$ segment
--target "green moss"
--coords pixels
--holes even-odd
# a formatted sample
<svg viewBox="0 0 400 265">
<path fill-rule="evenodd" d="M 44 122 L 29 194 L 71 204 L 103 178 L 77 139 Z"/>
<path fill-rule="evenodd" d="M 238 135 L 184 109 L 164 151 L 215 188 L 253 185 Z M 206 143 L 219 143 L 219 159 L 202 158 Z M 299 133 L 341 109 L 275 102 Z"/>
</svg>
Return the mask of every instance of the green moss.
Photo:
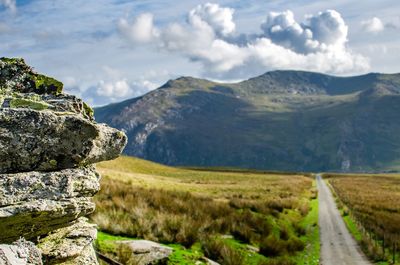
<svg viewBox="0 0 400 265">
<path fill-rule="evenodd" d="M 20 64 L 25 64 L 25 62 L 23 58 L 10 58 L 2 57 L 1 56 L 0 61 L 2 61 L 9 64 L 17 64 L 22 63 Z"/>
<path fill-rule="evenodd" d="M 22 58 L 6 58 L 2 57 L 4 58 L 0 58 L 0 67 L 2 71 L 2 75 L 0 75 L 0 89 L 5 90 L 22 92 L 23 93 L 28 93 L 33 92 L 39 94 L 47 94 L 58 95 L 62 93 L 63 85 L 62 83 L 55 79 L 44 75 L 38 74 L 29 66 L 25 62 Z"/>
<path fill-rule="evenodd" d="M 39 74 L 30 75 L 30 76 L 35 85 L 36 91 L 34 91 L 41 94 L 44 93 L 58 95 L 62 93 L 63 85 L 64 84 L 55 79 L 44 75 Z"/>
<path fill-rule="evenodd" d="M 53 159 L 54 160 L 51 160 L 49 161 L 50 165 L 55 167 L 56 165 L 57 167 L 57 161 Z"/>
<path fill-rule="evenodd" d="M 47 109 L 52 106 L 51 105 L 44 102 L 37 101 L 23 98 L 14 98 L 10 100 L 10 107 L 13 108 L 29 108 L 35 110 L 43 110 Z"/>
<path fill-rule="evenodd" d="M 94 119 L 94 112 L 92 108 L 87 104 L 84 102 L 83 101 L 83 106 L 85 113 L 91 120 Z"/>
</svg>

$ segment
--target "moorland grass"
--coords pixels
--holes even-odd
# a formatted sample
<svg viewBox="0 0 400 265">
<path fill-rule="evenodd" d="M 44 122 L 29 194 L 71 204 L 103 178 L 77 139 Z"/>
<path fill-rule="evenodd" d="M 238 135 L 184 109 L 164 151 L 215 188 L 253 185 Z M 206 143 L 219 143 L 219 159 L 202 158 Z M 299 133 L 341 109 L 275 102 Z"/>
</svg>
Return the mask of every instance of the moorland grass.
<svg viewBox="0 0 400 265">
<path fill-rule="evenodd" d="M 365 253 L 373 260 L 377 262 L 395 262 L 399 263 L 398 257 L 399 253 L 400 233 L 400 176 L 387 174 L 380 175 L 342 174 L 324 174 L 339 200 L 338 203 L 342 213 L 345 222 L 351 233 L 360 244 Z"/>
<path fill-rule="evenodd" d="M 295 256 L 310 249 L 316 243 L 309 240 L 317 240 L 319 246 L 319 239 L 312 236 L 315 232 L 316 226 L 310 228 L 309 223 L 304 223 L 315 210 L 310 204 L 316 197 L 311 178 L 300 175 L 267 174 L 258 172 L 212 171 L 172 168 L 134 158 L 122 157 L 116 160 L 98 164 L 98 169 L 102 175 L 102 189 L 96 197 L 96 211 L 91 217 L 99 226 L 102 231 L 115 235 L 152 240 L 166 244 L 179 244 L 187 251 L 200 244 L 201 252 L 218 260 L 223 264 L 267 264 L 278 261 L 292 262 Z M 272 236 L 281 249 L 272 257 L 263 251 L 266 247 L 265 241 Z M 245 246 L 249 244 L 260 250 L 259 253 L 250 252 Z M 224 238 L 225 234 L 233 237 L 230 241 Z M 318 261 L 308 264 L 318 264 Z M 267 258 L 259 254 L 265 254 Z"/>
</svg>

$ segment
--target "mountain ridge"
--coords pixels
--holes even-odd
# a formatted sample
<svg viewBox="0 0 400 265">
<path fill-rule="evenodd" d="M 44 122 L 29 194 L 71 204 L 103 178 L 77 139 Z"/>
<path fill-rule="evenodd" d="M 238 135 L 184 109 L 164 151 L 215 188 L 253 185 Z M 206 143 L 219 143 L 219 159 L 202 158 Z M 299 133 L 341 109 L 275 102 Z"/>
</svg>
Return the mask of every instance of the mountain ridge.
<svg viewBox="0 0 400 265">
<path fill-rule="evenodd" d="M 95 115 L 98 121 L 107 123 L 126 132 L 130 139 L 124 153 L 161 163 L 180 166 L 229 166 L 273 170 L 316 171 L 379 171 L 398 170 L 396 157 L 400 155 L 400 136 L 399 116 L 400 90 L 400 74 L 385 74 L 373 73 L 350 77 L 337 77 L 314 72 L 278 70 L 266 73 L 257 77 L 235 83 L 222 83 L 190 77 L 181 77 L 167 82 L 161 87 L 142 96 L 105 106 L 96 108 Z"/>
</svg>

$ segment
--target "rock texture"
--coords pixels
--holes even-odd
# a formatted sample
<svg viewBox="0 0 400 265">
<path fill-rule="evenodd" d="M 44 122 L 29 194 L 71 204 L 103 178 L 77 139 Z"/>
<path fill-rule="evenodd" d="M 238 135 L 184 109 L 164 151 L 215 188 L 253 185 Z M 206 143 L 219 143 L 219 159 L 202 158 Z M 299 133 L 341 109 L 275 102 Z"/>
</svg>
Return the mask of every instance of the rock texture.
<svg viewBox="0 0 400 265">
<path fill-rule="evenodd" d="M 127 141 L 125 134 L 104 124 L 99 124 L 94 121 L 92 109 L 79 98 L 62 93 L 62 83 L 52 78 L 35 73 L 22 59 L 0 58 L 0 264 L 88 264 L 98 264 L 92 244 L 96 237 L 96 225 L 88 223 L 85 216 L 93 212 L 95 207 L 91 198 L 99 189 L 99 177 L 92 163 L 116 158 L 121 152 Z"/>
<path fill-rule="evenodd" d="M 134 264 L 142 265 L 157 264 L 166 264 L 168 260 L 169 255 L 173 252 L 173 249 L 155 242 L 146 240 L 127 240 L 123 241 L 118 241 L 117 243 L 126 247 L 123 249 L 129 249 L 132 253 L 134 257 Z"/>
<path fill-rule="evenodd" d="M 29 242 L 23 239 L 20 239 L 13 244 L 9 245 L 0 244 L 0 265 L 29 264 L 42 264 L 42 258 L 40 250 L 31 242 Z"/>
</svg>

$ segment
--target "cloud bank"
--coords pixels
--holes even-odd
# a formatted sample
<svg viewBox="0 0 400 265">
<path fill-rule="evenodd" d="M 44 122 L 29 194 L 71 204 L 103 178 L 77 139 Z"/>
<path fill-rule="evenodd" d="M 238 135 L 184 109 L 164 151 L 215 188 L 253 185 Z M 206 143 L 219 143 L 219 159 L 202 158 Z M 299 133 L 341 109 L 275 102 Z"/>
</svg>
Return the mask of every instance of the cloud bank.
<svg viewBox="0 0 400 265">
<path fill-rule="evenodd" d="M 234 9 L 222 7 L 217 4 L 207 3 L 196 7 L 189 12 L 185 23 L 173 23 L 161 28 L 156 27 L 153 21 L 153 15 L 146 13 L 134 18 L 130 23 L 127 19 L 120 19 L 118 26 L 119 31 L 133 46 L 145 44 L 161 50 L 182 55 L 193 61 L 200 63 L 207 75 L 217 77 L 236 77 L 245 76 L 272 69 L 296 69 L 338 74 L 363 72 L 369 69 L 369 62 L 365 57 L 354 53 L 347 47 L 348 27 L 340 14 L 334 10 L 329 10 L 305 17 L 304 21 L 300 22 L 296 21 L 293 12 L 289 10 L 282 12 L 269 12 L 260 26 L 260 33 L 251 35 L 247 34 L 237 34 L 236 25 L 233 19 Z"/>
</svg>

